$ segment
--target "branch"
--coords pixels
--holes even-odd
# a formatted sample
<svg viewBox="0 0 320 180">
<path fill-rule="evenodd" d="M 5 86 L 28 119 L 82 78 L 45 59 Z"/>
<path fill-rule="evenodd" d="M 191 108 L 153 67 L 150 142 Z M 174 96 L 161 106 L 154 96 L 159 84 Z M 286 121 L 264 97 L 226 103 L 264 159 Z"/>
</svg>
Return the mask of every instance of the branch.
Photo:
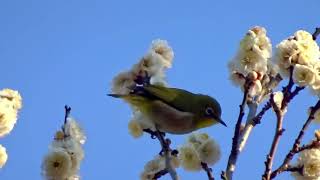
<svg viewBox="0 0 320 180">
<path fill-rule="evenodd" d="M 247 122 L 245 126 L 243 132 L 242 130 L 242 135 L 239 142 L 239 148 L 238 146 L 239 153 L 242 152 L 242 151 L 245 146 L 251 132 L 255 124 L 253 120 L 256 114 L 257 108 L 259 103 L 250 101 L 250 102 L 247 103 L 248 105 L 249 110 L 247 118 Z"/>
<path fill-rule="evenodd" d="M 270 103 L 274 110 L 276 114 L 277 118 L 277 123 L 276 130 L 270 150 L 268 156 L 267 154 L 267 159 L 265 162 L 265 171 L 261 179 L 270 180 L 271 176 L 271 172 L 274 158 L 280 138 L 284 130 L 282 127 L 283 117 L 286 111 L 287 107 L 289 103 L 300 91 L 304 89 L 304 87 L 296 87 L 294 91 L 292 91 L 293 85 L 294 87 L 293 74 L 294 66 L 290 66 L 289 71 L 290 74 L 289 79 L 287 86 L 282 89 L 283 97 L 282 104 L 281 102 L 281 107 L 278 107 L 274 101 L 273 93 L 272 95 L 271 93 L 270 99 Z"/>
<path fill-rule="evenodd" d="M 172 179 L 173 180 L 178 180 L 178 177 L 177 172 L 176 172 L 174 167 L 172 167 L 171 159 L 171 155 L 173 154 L 177 154 L 175 150 L 171 150 L 170 146 L 171 142 L 169 138 L 165 139 L 165 133 L 158 131 L 160 130 L 153 131 L 149 129 L 145 129 L 142 131 L 149 133 L 153 139 L 157 138 L 159 141 L 161 145 L 162 149 L 160 153 L 160 155 L 164 155 L 165 157 L 165 164 L 166 168 L 165 169 L 160 171 L 155 174 L 154 179 L 160 178 L 162 176 L 168 173 L 169 173 Z"/>
<path fill-rule="evenodd" d="M 273 162 L 277 148 L 278 144 L 279 144 L 280 138 L 284 131 L 284 130 L 282 127 L 283 121 L 284 111 L 279 108 L 274 101 L 274 94 L 271 94 L 270 101 L 273 108 L 276 114 L 277 118 L 277 122 L 276 129 L 272 144 L 268 156 L 267 154 L 267 159 L 265 162 L 265 171 L 261 179 L 268 180 L 270 179 Z"/>
<path fill-rule="evenodd" d="M 70 115 L 71 111 L 71 107 L 70 107 L 66 105 L 65 106 L 65 110 L 64 125 L 62 126 L 62 130 L 65 136 L 66 136 L 65 128 L 64 128 L 67 123 L 67 120 Z"/>
<path fill-rule="evenodd" d="M 315 32 L 312 34 L 313 40 L 316 40 L 318 35 L 320 34 L 320 27 L 316 27 Z"/>
<path fill-rule="evenodd" d="M 303 147 L 299 147 L 302 139 L 308 127 L 314 118 L 314 115 L 316 111 L 320 108 L 320 101 L 319 99 L 315 106 L 311 108 L 311 111 L 309 116 L 299 133 L 299 134 L 294 143 L 291 150 L 289 152 L 286 156 L 282 164 L 279 168 L 272 172 L 271 177 L 271 178 L 275 178 L 276 176 L 284 171 L 286 171 L 288 167 L 290 162 L 295 154 L 300 152 L 306 149 L 310 149 L 316 147 L 318 147 L 320 144 L 319 140 L 313 141 L 311 144 L 302 146 Z"/>
<path fill-rule="evenodd" d="M 243 117 L 245 113 L 244 111 L 246 102 L 247 102 L 249 87 L 250 89 L 250 83 L 246 80 L 244 93 L 241 105 L 238 107 L 240 108 L 237 122 L 235 128 L 234 135 L 232 141 L 232 147 L 231 152 L 229 156 L 228 163 L 226 171 L 226 176 L 228 180 L 232 180 L 232 176 L 235 169 L 235 166 L 239 152 L 238 147 L 238 143 L 240 135 L 240 130 Z"/>
<path fill-rule="evenodd" d="M 153 180 L 156 180 L 160 178 L 168 173 L 168 170 L 166 169 L 162 169 L 164 170 L 161 170 L 154 175 Z"/>
<path fill-rule="evenodd" d="M 270 101 L 270 99 L 264 106 L 258 114 L 253 118 L 254 126 L 261 123 L 261 120 L 264 114 L 272 107 Z"/>
<path fill-rule="evenodd" d="M 220 176 L 222 180 L 228 180 L 228 177 L 227 179 L 225 171 L 222 171 Z"/>
<path fill-rule="evenodd" d="M 202 169 L 205 171 L 206 171 L 208 178 L 208 180 L 214 180 L 214 178 L 212 174 L 212 169 L 208 167 L 207 163 L 201 162 Z"/>
</svg>

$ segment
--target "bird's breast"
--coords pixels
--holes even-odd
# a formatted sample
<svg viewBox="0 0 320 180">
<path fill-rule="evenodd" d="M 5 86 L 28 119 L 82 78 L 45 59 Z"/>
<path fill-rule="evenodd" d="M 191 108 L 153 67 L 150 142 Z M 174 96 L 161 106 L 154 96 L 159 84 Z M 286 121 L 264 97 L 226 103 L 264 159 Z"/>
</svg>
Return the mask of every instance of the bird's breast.
<svg viewBox="0 0 320 180">
<path fill-rule="evenodd" d="M 196 127 L 193 120 L 194 117 L 192 113 L 180 111 L 166 104 L 161 101 L 155 100 L 157 101 L 153 101 L 148 114 L 150 119 L 154 122 L 157 128 L 162 131 L 174 134 L 183 134 L 188 133 L 193 131 L 197 128 Z"/>
</svg>

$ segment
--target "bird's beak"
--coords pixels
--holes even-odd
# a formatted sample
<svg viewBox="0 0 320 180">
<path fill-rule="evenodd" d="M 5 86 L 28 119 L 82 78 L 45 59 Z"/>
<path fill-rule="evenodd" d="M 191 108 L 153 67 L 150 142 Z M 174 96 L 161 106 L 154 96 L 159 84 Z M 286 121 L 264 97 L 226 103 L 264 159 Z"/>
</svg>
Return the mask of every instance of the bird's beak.
<svg viewBox="0 0 320 180">
<path fill-rule="evenodd" d="M 217 122 L 218 122 L 225 126 L 226 127 L 227 127 L 226 123 L 223 121 L 222 120 L 220 117 L 217 119 L 216 118 Z"/>
</svg>

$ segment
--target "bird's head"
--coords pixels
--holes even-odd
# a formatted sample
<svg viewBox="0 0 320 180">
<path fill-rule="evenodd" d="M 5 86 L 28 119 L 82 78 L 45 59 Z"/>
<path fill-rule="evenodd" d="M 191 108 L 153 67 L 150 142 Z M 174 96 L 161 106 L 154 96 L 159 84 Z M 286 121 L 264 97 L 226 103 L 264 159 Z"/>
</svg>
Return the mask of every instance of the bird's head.
<svg viewBox="0 0 320 180">
<path fill-rule="evenodd" d="M 221 107 L 217 100 L 211 97 L 206 95 L 198 94 L 197 96 L 196 105 L 197 103 L 196 113 L 195 113 L 197 117 L 196 118 L 196 125 L 198 129 L 210 126 L 217 123 L 221 123 L 222 125 L 227 126 L 222 120 L 221 117 Z"/>
</svg>

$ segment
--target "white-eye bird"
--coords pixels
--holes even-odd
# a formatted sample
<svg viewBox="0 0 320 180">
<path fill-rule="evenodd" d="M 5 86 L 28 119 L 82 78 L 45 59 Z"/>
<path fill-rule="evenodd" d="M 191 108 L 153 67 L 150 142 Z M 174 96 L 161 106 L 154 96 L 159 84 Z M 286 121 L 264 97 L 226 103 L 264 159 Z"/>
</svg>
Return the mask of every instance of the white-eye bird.
<svg viewBox="0 0 320 180">
<path fill-rule="evenodd" d="M 136 86 L 129 95 L 113 94 L 108 94 L 113 97 L 121 98 L 131 105 L 135 106 L 139 111 L 154 123 L 157 129 L 163 132 L 174 134 L 184 134 L 189 133 L 198 129 L 208 127 L 218 123 L 226 125 L 221 119 L 221 108 L 219 103 L 213 98 L 209 96 L 200 94 L 195 94 L 182 89 L 163 87 L 165 86 L 152 85 L 148 84 L 143 86 Z"/>
</svg>

